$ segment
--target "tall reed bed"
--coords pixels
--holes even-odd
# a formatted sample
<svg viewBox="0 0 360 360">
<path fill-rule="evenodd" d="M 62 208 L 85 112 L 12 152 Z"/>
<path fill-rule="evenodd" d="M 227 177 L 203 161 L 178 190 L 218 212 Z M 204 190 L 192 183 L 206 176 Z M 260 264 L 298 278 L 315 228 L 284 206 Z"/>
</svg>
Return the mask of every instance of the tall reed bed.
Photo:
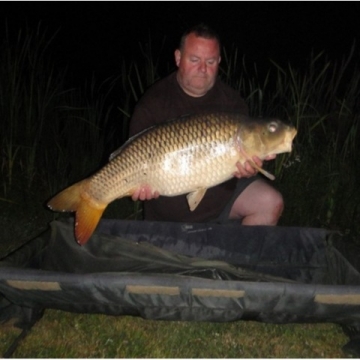
<svg viewBox="0 0 360 360">
<path fill-rule="evenodd" d="M 110 117 L 112 106 L 107 103 L 107 99 L 114 85 L 114 80 L 108 80 L 100 84 L 93 79 L 81 89 L 70 89 L 65 87 L 66 70 L 57 71 L 52 64 L 47 49 L 51 42 L 43 29 L 39 26 L 37 31 L 20 30 L 15 39 L 9 34 L 2 47 L 0 66 L 0 117 L 2 122 L 1 139 L 1 169 L 2 199 L 11 201 L 11 190 L 15 187 L 29 193 L 35 188 L 40 189 L 44 196 L 49 196 L 63 187 L 95 170 L 104 160 L 104 147 L 112 132 Z"/>
<path fill-rule="evenodd" d="M 14 186 L 25 195 L 40 188 L 42 201 L 64 187 L 94 172 L 106 162 L 110 152 L 126 140 L 129 120 L 134 106 L 145 90 L 160 77 L 159 54 L 155 55 L 149 43 L 141 47 L 141 56 L 135 60 L 124 60 L 119 66 L 119 76 L 99 83 L 94 78 L 81 89 L 67 89 L 64 83 L 66 71 L 56 72 L 48 56 L 47 50 L 50 41 L 40 27 L 36 33 L 19 32 L 15 42 L 5 41 L 1 54 L 0 71 L 0 116 L 2 120 L 1 153 L 1 200 L 13 201 L 11 190 Z M 293 123 L 299 129 L 292 154 L 281 155 L 266 165 L 277 177 L 275 184 L 284 194 L 286 208 L 281 221 L 283 225 L 320 226 L 338 228 L 359 235 L 360 211 L 360 190 L 357 183 L 360 171 L 357 159 L 359 155 L 359 111 L 360 73 L 357 66 L 358 60 L 355 45 L 343 60 L 337 62 L 327 58 L 325 54 L 309 54 L 307 62 L 301 69 L 295 68 L 290 64 L 283 66 L 270 61 L 267 69 L 259 69 L 240 54 L 236 47 L 223 51 L 220 76 L 242 94 L 249 106 L 251 114 L 255 116 L 275 116 Z M 131 211 L 138 212 L 141 208 L 137 202 Z"/>
<path fill-rule="evenodd" d="M 298 130 L 293 153 L 278 156 L 276 160 L 269 165 L 279 180 L 277 184 L 286 196 L 286 210 L 284 214 L 284 223 L 296 225 L 333 227 L 358 234 L 360 229 L 359 225 L 360 215 L 359 207 L 360 191 L 356 180 L 360 174 L 360 168 L 357 161 L 359 154 L 359 119 L 360 73 L 358 69 L 358 59 L 355 54 L 355 45 L 341 61 L 329 60 L 324 53 L 317 54 L 311 53 L 305 66 L 301 69 L 296 69 L 290 64 L 283 68 L 272 61 L 266 74 L 259 78 L 256 64 L 251 71 L 244 60 L 236 65 L 236 52 L 227 60 L 225 78 L 243 93 L 253 115 L 260 116 L 276 116 L 293 123 Z M 229 64 L 236 68 L 242 68 L 244 73 L 234 81 L 228 68 Z"/>
</svg>

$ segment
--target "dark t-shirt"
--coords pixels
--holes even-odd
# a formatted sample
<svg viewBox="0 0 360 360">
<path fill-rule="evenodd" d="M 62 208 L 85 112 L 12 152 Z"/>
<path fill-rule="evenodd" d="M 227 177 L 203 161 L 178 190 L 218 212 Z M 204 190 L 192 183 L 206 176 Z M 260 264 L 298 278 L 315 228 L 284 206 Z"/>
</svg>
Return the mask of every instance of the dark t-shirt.
<svg viewBox="0 0 360 360">
<path fill-rule="evenodd" d="M 176 79 L 176 71 L 167 77 L 154 84 L 144 95 L 140 100 L 135 108 L 130 124 L 130 137 L 149 127 L 183 115 L 205 112 L 226 111 L 232 111 L 248 115 L 248 107 L 238 92 L 233 89 L 224 83 L 219 79 L 217 79 L 212 89 L 202 97 L 192 97 L 186 94 L 181 88 Z M 235 188 L 237 179 L 234 178 L 228 181 L 207 190 L 206 194 L 198 206 L 194 211 L 190 211 L 185 195 L 170 197 L 161 196 L 157 199 L 150 200 L 144 202 L 145 220 L 197 222 L 203 222 L 215 219 L 223 209 L 231 197 Z"/>
</svg>

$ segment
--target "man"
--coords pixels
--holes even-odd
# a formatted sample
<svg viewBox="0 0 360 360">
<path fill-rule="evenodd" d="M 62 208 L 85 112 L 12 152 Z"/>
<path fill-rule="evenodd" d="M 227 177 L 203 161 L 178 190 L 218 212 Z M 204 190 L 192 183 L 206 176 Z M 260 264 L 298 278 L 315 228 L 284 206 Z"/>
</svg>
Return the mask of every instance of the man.
<svg viewBox="0 0 360 360">
<path fill-rule="evenodd" d="M 217 76 L 221 58 L 220 53 L 220 41 L 218 35 L 211 29 L 204 25 L 199 25 L 184 33 L 181 39 L 180 46 L 175 52 L 175 60 L 178 70 L 155 84 L 146 92 L 135 108 L 130 124 L 130 137 L 149 127 L 186 114 L 216 111 L 233 111 L 248 115 L 248 108 L 244 101 L 236 91 L 222 82 Z M 231 219 L 239 219 L 243 225 L 276 225 L 283 209 L 283 200 L 282 195 L 264 180 L 256 175 L 256 170 L 247 162 L 243 166 L 239 163 L 234 178 L 224 183 L 209 189 L 198 206 L 192 213 L 189 209 L 185 195 L 173 197 L 160 197 L 156 190 L 146 185 L 133 194 L 133 200 L 149 200 L 144 202 L 145 220 L 197 222 L 216 221 L 222 222 Z M 263 162 L 258 158 L 254 157 L 254 162 L 261 167 Z M 267 160 L 275 158 L 271 155 Z"/>
</svg>

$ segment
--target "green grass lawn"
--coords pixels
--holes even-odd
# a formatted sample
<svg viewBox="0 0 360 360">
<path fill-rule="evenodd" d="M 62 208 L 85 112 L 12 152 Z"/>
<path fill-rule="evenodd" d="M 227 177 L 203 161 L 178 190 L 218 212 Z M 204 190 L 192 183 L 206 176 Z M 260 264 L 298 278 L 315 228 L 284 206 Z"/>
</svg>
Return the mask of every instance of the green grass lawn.
<svg viewBox="0 0 360 360">
<path fill-rule="evenodd" d="M 100 315 L 76 314 L 55 310 L 46 310 L 44 316 L 33 328 L 29 334 L 20 344 L 13 356 L 17 358 L 173 358 L 335 358 L 343 358 L 345 355 L 340 348 L 349 341 L 339 325 L 332 324 L 287 324 L 283 325 L 259 323 L 252 321 L 241 321 L 229 323 L 213 323 L 145 320 L 141 318 L 125 316 L 120 317 Z M 21 331 L 4 325 L 0 329 L 0 349 L 2 355 Z"/>
</svg>

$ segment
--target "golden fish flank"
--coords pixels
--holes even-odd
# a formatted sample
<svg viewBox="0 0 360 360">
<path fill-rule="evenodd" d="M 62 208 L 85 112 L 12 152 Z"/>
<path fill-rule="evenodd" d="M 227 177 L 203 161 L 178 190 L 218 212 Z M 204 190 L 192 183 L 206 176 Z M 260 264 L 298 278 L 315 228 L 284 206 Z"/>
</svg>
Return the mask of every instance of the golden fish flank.
<svg viewBox="0 0 360 360">
<path fill-rule="evenodd" d="M 112 154 L 110 162 L 94 175 L 65 189 L 49 201 L 48 206 L 54 211 L 76 211 L 75 235 L 78 242 L 83 245 L 92 234 L 106 206 L 115 199 L 132 195 L 138 188 L 147 185 L 164 196 L 174 196 L 186 193 L 190 210 L 194 210 L 200 202 L 207 189 L 230 179 L 237 170 L 235 163 L 249 161 L 256 167 L 251 158 L 255 155 L 262 159 L 269 155 L 292 151 L 292 141 L 296 134 L 296 129 L 275 119 L 253 119 L 243 115 L 228 113 L 212 113 L 195 115 L 182 117 L 148 129 L 128 140 L 122 147 Z M 275 178 L 260 167 L 258 170 L 271 179 Z"/>
</svg>

